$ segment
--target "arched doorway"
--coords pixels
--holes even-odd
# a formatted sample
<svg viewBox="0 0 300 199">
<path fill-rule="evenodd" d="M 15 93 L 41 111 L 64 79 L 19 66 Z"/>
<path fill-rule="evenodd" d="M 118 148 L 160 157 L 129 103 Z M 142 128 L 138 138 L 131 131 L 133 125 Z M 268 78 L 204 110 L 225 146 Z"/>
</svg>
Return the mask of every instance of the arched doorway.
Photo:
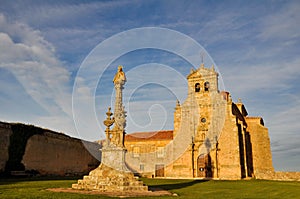
<svg viewBox="0 0 300 199">
<path fill-rule="evenodd" d="M 197 162 L 197 177 L 213 177 L 212 167 L 212 163 L 211 158 L 209 154 L 203 154 L 199 156 L 198 155 Z"/>
</svg>

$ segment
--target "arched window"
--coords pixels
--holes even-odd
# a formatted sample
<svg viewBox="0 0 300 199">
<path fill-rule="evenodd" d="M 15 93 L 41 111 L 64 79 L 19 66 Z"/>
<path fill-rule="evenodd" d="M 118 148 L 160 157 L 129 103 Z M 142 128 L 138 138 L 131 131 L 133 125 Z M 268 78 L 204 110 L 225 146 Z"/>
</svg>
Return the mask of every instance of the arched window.
<svg viewBox="0 0 300 199">
<path fill-rule="evenodd" d="M 195 86 L 195 92 L 199 92 L 200 90 L 200 83 L 196 83 Z"/>
<path fill-rule="evenodd" d="M 204 89 L 205 91 L 209 91 L 210 83 L 209 82 L 205 82 L 204 85 Z"/>
</svg>

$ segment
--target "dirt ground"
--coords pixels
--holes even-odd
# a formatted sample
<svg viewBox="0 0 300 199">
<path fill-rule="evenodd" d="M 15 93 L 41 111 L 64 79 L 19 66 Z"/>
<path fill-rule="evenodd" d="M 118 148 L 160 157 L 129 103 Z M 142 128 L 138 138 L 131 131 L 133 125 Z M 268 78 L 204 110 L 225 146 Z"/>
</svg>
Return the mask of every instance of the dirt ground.
<svg viewBox="0 0 300 199">
<path fill-rule="evenodd" d="M 150 190 L 149 191 L 139 192 L 102 192 L 94 190 L 90 191 L 86 190 L 77 190 L 70 188 L 52 188 L 50 189 L 46 189 L 49 191 L 58 192 L 77 193 L 84 194 L 103 195 L 115 197 L 131 197 L 150 196 L 176 196 L 176 194 L 174 194 L 165 190 L 159 189 L 150 188 Z"/>
</svg>

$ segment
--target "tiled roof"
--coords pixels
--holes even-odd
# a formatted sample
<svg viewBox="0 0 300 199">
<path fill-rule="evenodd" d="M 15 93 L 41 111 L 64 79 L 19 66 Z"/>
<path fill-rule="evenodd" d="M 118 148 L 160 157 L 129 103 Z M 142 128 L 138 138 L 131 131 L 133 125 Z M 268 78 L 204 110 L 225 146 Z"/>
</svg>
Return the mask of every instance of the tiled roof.
<svg viewBox="0 0 300 199">
<path fill-rule="evenodd" d="M 159 140 L 172 140 L 173 138 L 173 130 L 161 130 L 163 131 L 145 132 L 137 132 L 125 135 L 125 142 L 128 141 L 142 141 Z"/>
</svg>

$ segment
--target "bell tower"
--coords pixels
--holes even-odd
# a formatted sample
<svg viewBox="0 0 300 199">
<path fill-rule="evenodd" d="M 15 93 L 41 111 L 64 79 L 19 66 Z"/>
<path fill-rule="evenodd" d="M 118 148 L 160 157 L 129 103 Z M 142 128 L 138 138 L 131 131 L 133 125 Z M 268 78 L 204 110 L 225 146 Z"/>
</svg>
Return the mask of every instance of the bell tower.
<svg viewBox="0 0 300 199">
<path fill-rule="evenodd" d="M 214 65 L 210 68 L 205 68 L 203 63 L 196 69 L 192 69 L 187 77 L 188 85 L 188 97 L 181 107 L 182 113 L 186 112 L 189 114 L 189 118 L 183 119 L 183 115 L 181 121 L 185 120 L 189 123 L 193 147 L 191 151 L 193 157 L 192 165 L 193 163 L 193 177 L 213 177 L 214 170 L 216 162 L 214 159 L 215 155 L 215 151 L 218 135 L 221 130 L 223 119 L 224 118 L 225 102 L 221 97 L 218 87 L 218 74 L 215 70 Z"/>
<path fill-rule="evenodd" d="M 190 95 L 194 95 L 198 98 L 204 94 L 207 94 L 211 92 L 218 92 L 218 74 L 215 70 L 213 65 L 209 70 L 209 68 L 205 68 L 203 62 L 198 69 L 191 69 L 191 73 L 187 76 L 188 84 L 188 94 Z"/>
<path fill-rule="evenodd" d="M 212 112 L 212 105 L 216 96 L 219 93 L 218 88 L 218 74 L 215 70 L 213 65 L 211 68 L 205 68 L 203 62 L 197 70 L 192 69 L 190 73 L 187 77 L 188 83 L 188 97 L 190 104 L 193 117 L 194 118 L 192 122 L 194 126 L 194 132 L 195 142 L 199 141 L 199 144 L 202 144 L 206 136 L 206 132 L 207 132 L 211 124 Z"/>
</svg>

